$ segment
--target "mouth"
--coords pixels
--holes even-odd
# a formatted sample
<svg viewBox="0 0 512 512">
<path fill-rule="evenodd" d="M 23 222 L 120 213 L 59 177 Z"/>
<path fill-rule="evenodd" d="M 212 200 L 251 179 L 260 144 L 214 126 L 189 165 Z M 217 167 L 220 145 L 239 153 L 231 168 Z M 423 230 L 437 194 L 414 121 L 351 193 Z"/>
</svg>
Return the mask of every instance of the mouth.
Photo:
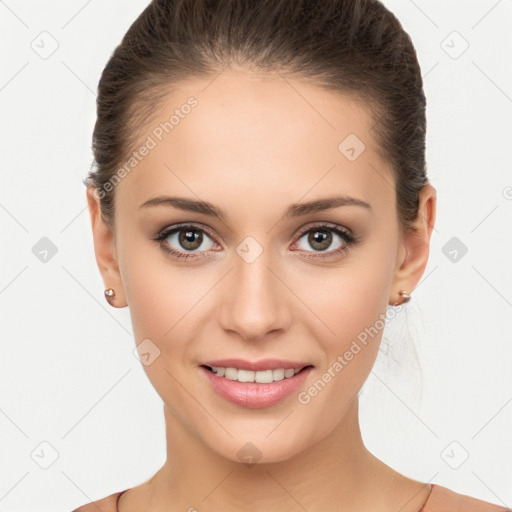
<svg viewBox="0 0 512 512">
<path fill-rule="evenodd" d="M 234 404 L 248 408 L 258 408 L 270 406 L 282 402 L 301 386 L 314 368 L 311 364 L 277 360 L 268 360 L 255 363 L 233 359 L 208 362 L 200 365 L 200 369 L 215 392 L 221 397 Z"/>
</svg>

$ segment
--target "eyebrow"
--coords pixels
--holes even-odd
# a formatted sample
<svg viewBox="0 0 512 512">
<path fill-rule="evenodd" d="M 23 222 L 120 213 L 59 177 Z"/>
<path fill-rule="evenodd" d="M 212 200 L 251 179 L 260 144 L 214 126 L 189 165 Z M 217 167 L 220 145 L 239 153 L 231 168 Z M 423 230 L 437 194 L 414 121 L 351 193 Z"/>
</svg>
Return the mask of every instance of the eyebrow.
<svg viewBox="0 0 512 512">
<path fill-rule="evenodd" d="M 281 219 L 282 220 L 327 210 L 343 206 L 359 206 L 373 212 L 372 206 L 368 203 L 360 199 L 346 195 L 340 196 L 332 196 L 317 200 L 289 205 Z M 225 221 L 228 216 L 224 210 L 206 201 L 198 201 L 182 197 L 158 196 L 148 200 L 141 205 L 139 209 L 164 205 L 190 212 L 198 213 L 215 217 L 221 220 Z"/>
</svg>

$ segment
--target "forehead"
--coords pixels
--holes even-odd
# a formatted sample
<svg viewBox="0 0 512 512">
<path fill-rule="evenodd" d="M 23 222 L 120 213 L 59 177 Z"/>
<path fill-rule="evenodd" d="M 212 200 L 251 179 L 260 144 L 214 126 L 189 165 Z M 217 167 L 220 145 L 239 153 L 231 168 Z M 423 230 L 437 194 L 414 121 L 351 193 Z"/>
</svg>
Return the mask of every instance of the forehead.
<svg viewBox="0 0 512 512">
<path fill-rule="evenodd" d="M 277 75 L 254 75 L 227 69 L 214 78 L 190 80 L 168 95 L 142 131 L 137 149 L 147 143 L 151 148 L 119 185 L 120 193 L 129 195 L 140 204 L 150 196 L 168 192 L 192 193 L 206 199 L 212 186 L 227 198 L 229 194 L 268 197 L 279 191 L 293 203 L 309 192 L 312 198 L 335 190 L 378 202 L 383 200 L 383 186 L 391 187 L 391 174 L 388 164 L 380 158 L 374 137 L 372 113 L 357 98 L 337 93 L 297 80 Z"/>
</svg>

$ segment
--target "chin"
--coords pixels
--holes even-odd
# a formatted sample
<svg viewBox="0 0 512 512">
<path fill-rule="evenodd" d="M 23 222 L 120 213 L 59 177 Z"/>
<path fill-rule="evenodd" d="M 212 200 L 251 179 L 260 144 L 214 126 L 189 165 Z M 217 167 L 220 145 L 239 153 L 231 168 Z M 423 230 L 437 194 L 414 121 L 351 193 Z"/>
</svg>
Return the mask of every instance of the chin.
<svg viewBox="0 0 512 512">
<path fill-rule="evenodd" d="M 274 424 L 275 432 L 267 428 L 263 429 L 259 432 L 252 428 L 244 430 L 240 429 L 240 433 L 231 437 L 227 435 L 215 440 L 210 436 L 203 440 L 212 450 L 222 457 L 234 462 L 243 464 L 249 467 L 265 464 L 276 463 L 287 461 L 301 453 L 317 440 L 312 439 L 308 444 L 308 438 L 304 428 L 291 432 L 282 425 L 276 428 Z M 228 429 L 232 434 L 235 429 L 230 430 L 228 425 Z"/>
</svg>

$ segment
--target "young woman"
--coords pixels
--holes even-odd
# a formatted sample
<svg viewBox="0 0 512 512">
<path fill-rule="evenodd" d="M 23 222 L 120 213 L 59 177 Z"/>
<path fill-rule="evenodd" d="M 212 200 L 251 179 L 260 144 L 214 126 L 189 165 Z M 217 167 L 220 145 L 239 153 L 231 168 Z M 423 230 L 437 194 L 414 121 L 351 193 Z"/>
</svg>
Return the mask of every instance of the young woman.
<svg viewBox="0 0 512 512">
<path fill-rule="evenodd" d="M 154 0 L 135 21 L 109 61 L 100 80 L 93 145 L 97 167 L 86 180 L 96 259 L 105 284 L 105 297 L 113 307 L 129 307 L 138 350 L 149 380 L 163 400 L 166 425 L 167 460 L 147 482 L 76 509 L 80 512 L 262 511 L 455 512 L 506 510 L 440 486 L 409 479 L 374 457 L 363 444 L 358 417 L 358 395 L 375 361 L 389 305 L 402 308 L 425 272 L 436 211 L 436 193 L 425 174 L 425 99 L 419 65 L 412 42 L 394 15 L 376 0 Z"/>
</svg>

